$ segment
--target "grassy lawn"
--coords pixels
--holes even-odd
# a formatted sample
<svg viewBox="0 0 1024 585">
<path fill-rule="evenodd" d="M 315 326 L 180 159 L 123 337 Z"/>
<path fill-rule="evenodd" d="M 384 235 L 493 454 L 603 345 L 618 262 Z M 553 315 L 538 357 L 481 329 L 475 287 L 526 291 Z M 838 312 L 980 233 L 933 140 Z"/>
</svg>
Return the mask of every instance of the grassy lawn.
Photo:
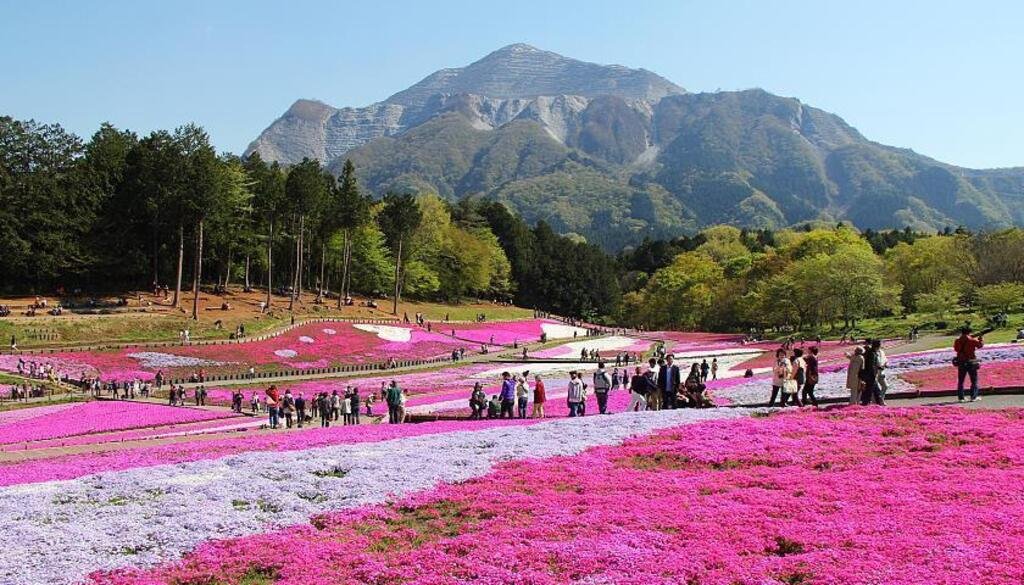
<svg viewBox="0 0 1024 585">
<path fill-rule="evenodd" d="M 132 300 L 130 308 L 107 314 L 79 314 L 68 312 L 58 317 L 42 313 L 34 317 L 25 317 L 19 313 L 0 320 L 0 344 L 6 348 L 14 335 L 20 348 L 51 347 L 89 344 L 170 341 L 177 341 L 179 331 L 188 328 L 193 340 L 228 339 L 239 324 L 243 324 L 249 337 L 278 329 L 290 323 L 294 313 L 287 311 L 288 299 L 274 296 L 272 311 L 261 315 L 257 304 L 264 298 L 260 292 L 246 293 L 238 292 L 223 297 L 202 293 L 199 320 L 194 322 L 184 309 L 174 310 L 150 298 L 143 298 L 153 303 L 141 308 Z M 411 320 L 415 313 L 424 313 L 428 320 L 441 320 L 447 315 L 453 320 L 473 320 L 482 312 L 489 321 L 532 318 L 533 310 L 480 303 L 449 305 L 436 303 L 404 302 L 399 305 L 398 318 L 407 312 Z M 377 310 L 361 306 L 345 307 L 339 310 L 330 299 L 324 304 L 314 304 L 314 295 L 304 294 L 301 302 L 296 304 L 294 314 L 296 321 L 312 318 L 394 319 L 388 301 L 380 301 Z M 230 310 L 220 310 L 220 303 L 226 300 L 231 304 Z M 187 297 L 181 306 L 190 310 L 192 300 Z"/>
</svg>

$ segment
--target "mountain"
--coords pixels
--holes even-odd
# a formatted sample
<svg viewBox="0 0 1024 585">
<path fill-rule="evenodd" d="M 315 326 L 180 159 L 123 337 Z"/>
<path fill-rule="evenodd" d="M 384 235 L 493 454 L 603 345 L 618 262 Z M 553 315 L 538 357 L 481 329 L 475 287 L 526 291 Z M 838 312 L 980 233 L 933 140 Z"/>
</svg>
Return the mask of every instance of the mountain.
<svg viewBox="0 0 1024 585">
<path fill-rule="evenodd" d="M 352 159 L 365 186 L 379 194 L 389 190 L 433 190 L 452 200 L 473 195 L 500 200 L 530 221 L 545 220 L 562 233 L 577 233 L 612 250 L 647 236 L 668 237 L 709 224 L 724 223 L 753 227 L 779 227 L 807 221 L 849 221 L 862 228 L 910 227 L 927 230 L 959 225 L 975 228 L 992 228 L 1024 223 L 1024 169 L 971 170 L 945 164 L 911 151 L 873 143 L 836 115 L 760 90 L 693 94 L 647 70 L 582 62 L 518 43 L 501 49 L 466 67 L 441 70 L 383 101 L 363 108 L 335 108 L 319 102 L 300 99 L 253 142 L 247 151 L 288 164 L 315 157 L 337 172 L 346 158 Z"/>
</svg>

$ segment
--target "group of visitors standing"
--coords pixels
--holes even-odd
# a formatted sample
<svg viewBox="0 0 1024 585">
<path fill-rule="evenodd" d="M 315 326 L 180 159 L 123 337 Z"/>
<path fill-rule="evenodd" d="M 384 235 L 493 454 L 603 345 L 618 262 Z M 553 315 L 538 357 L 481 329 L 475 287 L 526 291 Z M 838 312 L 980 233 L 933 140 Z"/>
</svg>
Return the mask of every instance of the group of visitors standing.
<svg viewBox="0 0 1024 585">
<path fill-rule="evenodd" d="M 303 427 L 305 423 L 318 419 L 321 427 L 329 427 L 332 421 L 341 421 L 343 425 L 353 425 L 360 424 L 360 406 L 361 400 L 358 388 L 349 386 L 341 393 L 334 389 L 331 393 L 324 391 L 316 394 L 308 400 L 301 391 L 296 397 L 288 388 L 282 394 L 276 385 L 271 385 L 265 392 L 265 408 L 268 415 L 268 422 L 271 429 L 280 428 L 283 420 L 284 428 Z M 243 396 L 239 389 L 232 394 L 232 407 L 237 412 L 241 412 Z M 259 396 L 254 392 L 252 407 L 254 413 L 260 410 Z"/>
<path fill-rule="evenodd" d="M 820 349 L 816 346 L 811 347 L 806 354 L 802 348 L 790 349 L 791 345 L 776 350 L 776 361 L 772 371 L 772 392 L 768 407 L 774 406 L 778 397 L 781 408 L 791 404 L 799 407 L 808 404 L 818 407 L 818 402 L 814 392 L 819 380 L 818 355 Z"/>
<path fill-rule="evenodd" d="M 866 405 L 873 402 L 878 405 L 885 406 L 885 398 L 888 388 L 885 371 L 889 361 L 879 339 L 865 340 L 863 345 L 856 347 L 852 353 L 847 355 L 849 362 L 847 373 L 846 386 L 850 394 L 848 403 Z"/>
<path fill-rule="evenodd" d="M 533 407 L 529 418 L 546 418 L 544 407 L 547 400 L 545 383 L 539 374 L 534 376 L 534 384 L 532 391 L 528 384 L 529 372 L 524 372 L 520 375 L 513 375 L 508 372 L 503 372 L 499 393 L 492 396 L 489 401 L 480 381 L 475 384 L 469 402 L 471 411 L 470 420 L 478 420 L 484 418 L 485 413 L 487 418 L 527 418 L 527 412 L 532 392 Z"/>
<path fill-rule="evenodd" d="M 628 381 L 631 397 L 627 411 L 664 410 L 689 407 L 694 408 L 703 408 L 713 406 L 707 391 L 708 373 L 713 369 L 717 377 L 717 359 L 713 362 L 714 366 L 708 365 L 705 359 L 703 363 L 692 363 L 684 378 L 682 368 L 675 363 L 675 354 L 665 354 L 664 358 L 649 358 L 646 371 L 637 366 Z"/>
</svg>

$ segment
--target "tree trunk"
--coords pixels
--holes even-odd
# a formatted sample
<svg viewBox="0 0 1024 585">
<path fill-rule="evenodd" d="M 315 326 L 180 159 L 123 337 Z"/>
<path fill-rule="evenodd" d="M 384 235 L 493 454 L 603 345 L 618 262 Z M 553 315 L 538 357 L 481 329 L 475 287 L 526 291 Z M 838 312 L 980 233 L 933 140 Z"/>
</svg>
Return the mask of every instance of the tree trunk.
<svg viewBox="0 0 1024 585">
<path fill-rule="evenodd" d="M 298 241 L 298 263 L 297 282 L 296 297 L 301 304 L 301 293 L 303 289 L 303 272 L 305 271 L 307 263 L 304 255 L 306 251 L 304 239 L 304 215 L 300 217 Z"/>
<path fill-rule="evenodd" d="M 346 273 L 343 284 L 346 297 L 351 297 L 351 286 L 352 274 L 351 263 L 354 245 L 354 240 L 350 235 L 347 248 L 347 253 L 344 258 L 345 273 Z"/>
<path fill-rule="evenodd" d="M 184 233 L 183 223 L 179 223 L 179 238 L 177 272 L 175 292 L 172 305 L 174 308 L 178 308 L 180 303 L 183 271 L 184 239 L 183 233 Z"/>
<path fill-rule="evenodd" d="M 341 282 L 338 299 L 337 308 L 341 309 L 343 305 L 343 299 L 347 296 L 345 290 L 347 275 L 348 263 L 349 233 L 346 229 L 344 233 L 343 247 L 342 270 Z"/>
<path fill-rule="evenodd" d="M 159 287 L 159 230 L 156 218 L 154 218 L 153 221 L 152 231 L 153 257 L 153 278 L 154 288 Z"/>
<path fill-rule="evenodd" d="M 244 281 L 244 289 L 247 293 L 250 289 L 250 256 L 248 253 L 245 260 Z"/>
<path fill-rule="evenodd" d="M 321 263 L 319 280 L 318 285 L 318 293 L 317 298 L 321 303 L 323 300 L 325 284 L 325 269 L 326 249 L 326 245 L 322 243 L 321 246 Z"/>
<path fill-rule="evenodd" d="M 229 248 L 227 256 L 225 271 L 224 281 L 223 285 L 223 289 L 226 293 L 228 287 L 230 283 L 232 263 L 232 250 Z"/>
<path fill-rule="evenodd" d="M 266 307 L 268 311 L 271 305 L 272 295 L 272 274 L 273 270 L 272 255 L 273 244 L 274 224 L 273 220 L 271 220 L 267 246 L 267 279 L 266 284 L 267 288 L 266 297 Z"/>
<path fill-rule="evenodd" d="M 401 282 L 400 278 L 401 274 L 401 264 L 403 240 L 400 236 L 398 243 L 398 248 L 396 256 L 395 283 L 393 302 L 393 315 L 397 315 L 397 311 L 401 288 Z"/>
<path fill-rule="evenodd" d="M 299 232 L 296 235 L 296 243 L 295 260 L 293 268 L 292 289 L 289 304 L 289 311 L 293 311 L 297 294 L 299 294 L 301 279 L 301 234 L 304 217 L 300 216 Z"/>
<path fill-rule="evenodd" d="M 203 237 L 203 221 L 201 218 L 197 225 L 196 250 L 194 262 L 193 287 L 193 292 L 194 296 L 193 300 L 192 317 L 193 321 L 198 320 L 198 311 L 200 287 L 202 263 Z"/>
</svg>

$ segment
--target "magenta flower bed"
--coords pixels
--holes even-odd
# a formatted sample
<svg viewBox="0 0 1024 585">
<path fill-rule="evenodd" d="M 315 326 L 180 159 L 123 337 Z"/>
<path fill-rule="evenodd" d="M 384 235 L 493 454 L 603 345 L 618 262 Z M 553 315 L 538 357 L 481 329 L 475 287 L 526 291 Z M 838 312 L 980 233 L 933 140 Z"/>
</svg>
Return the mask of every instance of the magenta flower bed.
<svg viewBox="0 0 1024 585">
<path fill-rule="evenodd" d="M 109 471 L 213 459 L 248 451 L 290 451 L 346 443 L 374 442 L 428 434 L 476 430 L 493 426 L 532 424 L 537 421 L 528 420 L 454 421 L 396 425 L 333 426 L 325 429 L 317 427 L 283 433 L 271 433 L 228 438 L 198 438 L 194 441 L 132 448 L 96 453 L 86 453 L 20 461 L 0 464 L 0 486 L 13 485 L 74 478 Z"/>
<path fill-rule="evenodd" d="M 121 431 L 86 434 L 68 437 L 33 441 L 27 446 L 32 449 L 43 449 L 52 447 L 75 446 L 90 444 L 117 443 L 124 441 L 152 439 L 165 437 L 217 433 L 256 428 L 268 422 L 262 417 L 233 416 L 193 422 L 175 423 Z M 0 451 L 22 451 L 27 447 L 24 443 L 0 445 Z"/>
<path fill-rule="evenodd" d="M 24 356 L 24 360 L 54 365 L 59 372 L 75 379 L 99 373 L 104 380 L 124 381 L 133 379 L 152 380 L 156 372 L 161 370 L 169 377 L 188 375 L 201 369 L 208 373 L 244 371 L 251 366 L 262 371 L 289 369 L 325 368 L 340 365 L 386 362 L 390 359 L 403 360 L 419 360 L 448 355 L 454 348 L 463 347 L 465 343 L 437 333 L 429 333 L 416 327 L 399 325 L 385 326 L 327 322 L 303 325 L 279 336 L 264 340 L 233 344 L 178 346 L 155 348 L 128 348 L 105 352 L 66 352 L 36 356 Z M 0 370 L 16 371 L 17 356 L 0 356 Z"/>
<path fill-rule="evenodd" d="M 22 408 L 4 412 L 0 412 L 0 428 L 8 424 L 15 423 L 45 415 L 52 415 L 67 409 L 77 406 L 77 403 L 65 403 L 63 404 L 37 406 Z"/>
<path fill-rule="evenodd" d="M 979 373 L 979 384 L 983 387 L 1024 387 L 1024 360 L 1011 360 L 1013 361 L 991 362 L 983 364 Z M 932 391 L 955 390 L 957 382 L 957 369 L 951 366 L 945 366 L 908 372 L 902 375 L 903 379 L 917 387 L 922 391 Z"/>
<path fill-rule="evenodd" d="M 1024 548 L 1020 543 L 1024 504 L 1019 494 L 1024 454 L 1024 424 L 1020 411 L 978 412 L 944 409 L 879 410 L 855 408 L 695 424 L 633 440 L 622 446 L 595 448 L 577 456 L 509 463 L 482 479 L 441 487 L 393 505 L 317 516 L 312 523 L 265 534 L 204 544 L 180 562 L 153 569 L 94 576 L 95 582 L 107 585 L 191 583 L 244 583 L 254 575 L 276 575 L 280 582 L 317 584 L 370 583 L 436 584 L 457 582 L 554 584 L 603 583 L 646 585 L 878 584 L 899 585 L 981 583 L 1015 585 L 1024 581 Z"/>
<path fill-rule="evenodd" d="M 572 339 L 574 330 L 578 334 L 578 338 L 583 338 L 587 332 L 583 329 L 572 327 L 556 321 L 544 319 L 535 319 L 522 321 L 468 324 L 434 324 L 435 330 L 450 334 L 454 331 L 456 337 L 481 344 L 513 345 L 514 343 L 525 344 L 537 343 L 543 334 L 547 333 L 548 340 L 565 339 Z"/>
<path fill-rule="evenodd" d="M 232 417 L 237 415 L 229 412 L 216 412 L 187 408 L 178 408 L 153 404 L 129 402 L 99 401 L 73 405 L 69 408 L 23 421 L 0 425 L 0 444 L 8 444 L 51 439 L 148 427 Z"/>
</svg>

